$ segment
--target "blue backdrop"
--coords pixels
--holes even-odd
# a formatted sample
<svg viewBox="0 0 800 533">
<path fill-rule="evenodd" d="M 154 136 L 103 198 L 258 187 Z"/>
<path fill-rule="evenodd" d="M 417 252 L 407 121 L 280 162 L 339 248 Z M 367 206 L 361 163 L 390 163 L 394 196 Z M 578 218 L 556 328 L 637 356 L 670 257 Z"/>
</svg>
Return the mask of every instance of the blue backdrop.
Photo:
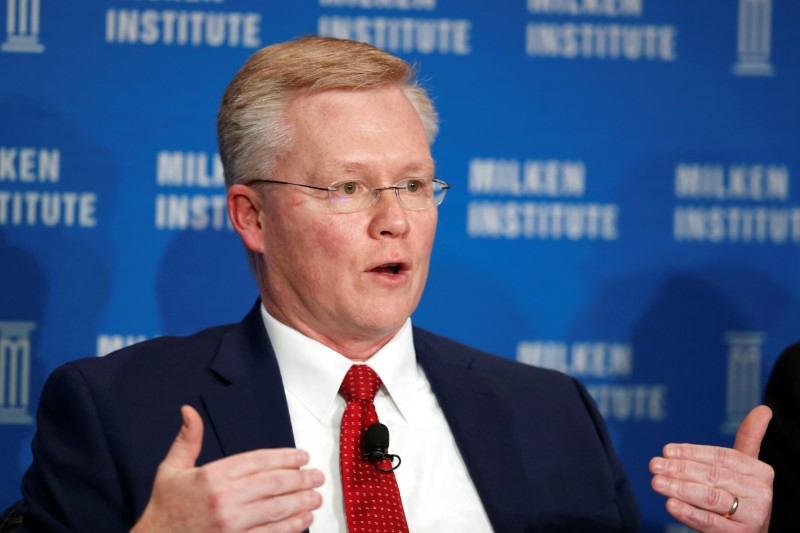
<svg viewBox="0 0 800 533">
<path fill-rule="evenodd" d="M 790 0 L 503 0 L 489 4 L 481 0 L 108 0 L 102 1 L 0 0 L 0 493 L 0 507 L 19 497 L 18 483 L 27 465 L 37 400 L 47 373 L 71 358 L 103 355 L 115 348 L 157 335 L 188 333 L 208 325 L 239 320 L 257 297 L 242 248 L 227 222 L 215 137 L 215 111 L 227 82 L 255 48 L 311 33 L 369 41 L 415 63 L 442 116 L 441 134 L 433 148 L 439 176 L 454 186 L 442 208 L 429 285 L 413 320 L 420 325 L 506 357 L 563 370 L 584 381 L 599 404 L 638 495 L 646 531 L 679 531 L 649 487 L 648 461 L 669 440 L 731 445 L 733 431 L 749 408 L 758 403 L 768 373 L 781 348 L 800 337 L 800 193 L 792 181 L 800 167 L 800 3 Z"/>
</svg>

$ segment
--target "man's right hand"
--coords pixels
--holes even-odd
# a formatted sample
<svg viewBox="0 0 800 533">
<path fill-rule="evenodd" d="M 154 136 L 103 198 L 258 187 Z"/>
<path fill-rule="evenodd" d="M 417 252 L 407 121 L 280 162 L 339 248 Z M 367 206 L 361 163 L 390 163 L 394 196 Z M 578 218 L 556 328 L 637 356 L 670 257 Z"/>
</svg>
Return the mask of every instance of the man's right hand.
<svg viewBox="0 0 800 533">
<path fill-rule="evenodd" d="M 240 532 L 244 531 L 273 532 L 300 532 L 308 528 L 312 521 L 312 511 L 322 505 L 321 495 L 313 489 L 322 485 L 324 478 L 320 470 L 305 470 L 300 468 L 308 462 L 308 452 L 291 448 L 257 450 L 227 457 L 199 467 L 194 466 L 202 446 L 203 424 L 201 417 L 192 407 L 182 406 L 183 424 L 177 437 L 158 469 L 150 499 L 142 516 L 130 533 L 163 532 Z"/>
</svg>

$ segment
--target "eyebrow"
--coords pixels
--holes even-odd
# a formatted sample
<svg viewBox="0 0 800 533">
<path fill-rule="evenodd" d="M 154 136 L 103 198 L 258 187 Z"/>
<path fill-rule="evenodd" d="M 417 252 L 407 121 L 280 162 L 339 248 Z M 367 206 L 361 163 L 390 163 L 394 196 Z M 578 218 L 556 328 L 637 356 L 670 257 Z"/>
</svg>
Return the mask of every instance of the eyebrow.
<svg viewBox="0 0 800 533">
<path fill-rule="evenodd" d="M 370 165 L 357 162 L 343 162 L 341 163 L 335 163 L 324 166 L 321 172 L 327 175 L 346 174 L 356 174 L 361 175 L 370 173 Z M 416 172 L 435 173 L 436 164 L 432 158 L 429 162 L 418 162 L 410 163 L 400 169 L 400 173 Z"/>
</svg>

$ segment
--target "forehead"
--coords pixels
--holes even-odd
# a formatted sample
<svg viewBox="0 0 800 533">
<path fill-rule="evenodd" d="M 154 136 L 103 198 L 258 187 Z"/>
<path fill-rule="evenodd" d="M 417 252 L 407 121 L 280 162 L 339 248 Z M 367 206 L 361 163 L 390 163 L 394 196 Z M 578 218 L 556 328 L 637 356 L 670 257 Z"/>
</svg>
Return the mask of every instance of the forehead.
<svg viewBox="0 0 800 533">
<path fill-rule="evenodd" d="M 288 114 L 293 120 L 313 119 L 323 115 L 326 119 L 345 120 L 355 115 L 359 115 L 363 117 L 371 116 L 373 111 L 384 112 L 378 114 L 388 119 L 395 118 L 399 119 L 406 118 L 406 112 L 410 112 L 419 120 L 413 107 L 400 86 L 394 85 L 386 85 L 364 89 L 333 89 L 316 92 L 300 92 L 291 99 L 288 106 Z"/>
<path fill-rule="evenodd" d="M 355 170 L 381 163 L 432 170 L 433 164 L 425 131 L 421 119 L 402 90 L 396 86 L 360 90 L 331 90 L 313 94 L 299 95 L 292 100 L 286 110 L 292 137 L 292 147 L 287 155 L 302 159 L 313 166 L 336 167 Z"/>
</svg>

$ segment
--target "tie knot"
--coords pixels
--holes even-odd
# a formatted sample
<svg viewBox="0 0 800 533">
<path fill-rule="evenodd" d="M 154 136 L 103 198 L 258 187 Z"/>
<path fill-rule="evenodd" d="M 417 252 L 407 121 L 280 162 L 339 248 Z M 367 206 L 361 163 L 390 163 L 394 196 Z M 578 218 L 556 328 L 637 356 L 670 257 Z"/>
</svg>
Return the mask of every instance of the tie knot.
<svg viewBox="0 0 800 533">
<path fill-rule="evenodd" d="M 340 393 L 348 403 L 353 401 L 362 400 L 372 401 L 381 385 L 381 380 L 375 371 L 365 364 L 351 366 L 344 378 L 339 391 Z"/>
</svg>

